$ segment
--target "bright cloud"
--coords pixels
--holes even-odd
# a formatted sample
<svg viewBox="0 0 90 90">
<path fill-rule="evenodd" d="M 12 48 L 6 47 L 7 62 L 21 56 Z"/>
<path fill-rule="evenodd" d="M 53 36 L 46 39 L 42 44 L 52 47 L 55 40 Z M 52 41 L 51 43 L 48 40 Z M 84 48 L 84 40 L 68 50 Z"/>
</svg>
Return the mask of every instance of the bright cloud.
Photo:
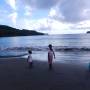
<svg viewBox="0 0 90 90">
<path fill-rule="evenodd" d="M 49 14 L 50 17 L 53 17 L 57 15 L 57 14 L 56 10 L 52 9 L 51 10 Z"/>
<path fill-rule="evenodd" d="M 64 20 L 64 17 L 59 10 L 58 7 L 53 7 L 55 8 L 51 8 L 48 16 L 53 19 L 57 20 L 61 20 L 59 21 Z"/>
<path fill-rule="evenodd" d="M 16 0 L 5 0 L 8 5 L 10 5 L 13 10 L 16 10 Z"/>
<path fill-rule="evenodd" d="M 81 22 L 80 22 L 75 25 L 74 28 L 81 29 L 90 29 L 90 20 L 86 20 Z"/>
<path fill-rule="evenodd" d="M 33 11 L 31 7 L 29 6 L 25 6 L 25 15 L 27 16 L 31 16 Z"/>
<path fill-rule="evenodd" d="M 63 23 L 59 21 L 53 19 L 47 18 L 42 18 L 44 19 L 40 19 L 36 21 L 37 20 L 32 20 L 24 19 L 24 24 L 25 22 L 24 26 L 26 26 L 23 28 L 28 29 L 33 29 L 44 32 L 52 34 L 65 33 L 66 30 L 69 30 L 72 25 L 73 24 L 69 24 Z"/>
<path fill-rule="evenodd" d="M 15 12 L 13 13 L 8 16 L 12 21 L 14 26 L 16 26 L 16 25 L 17 13 Z"/>
</svg>

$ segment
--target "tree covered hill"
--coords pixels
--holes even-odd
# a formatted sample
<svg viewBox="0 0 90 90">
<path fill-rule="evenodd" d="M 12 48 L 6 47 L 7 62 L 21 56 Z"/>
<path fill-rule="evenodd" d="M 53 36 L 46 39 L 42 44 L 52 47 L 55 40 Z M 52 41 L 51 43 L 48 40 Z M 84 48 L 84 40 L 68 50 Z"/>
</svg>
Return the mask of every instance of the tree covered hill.
<svg viewBox="0 0 90 90">
<path fill-rule="evenodd" d="M 23 30 L 18 29 L 8 26 L 4 25 L 0 25 L 0 37 L 4 37 L 13 36 L 25 36 L 38 35 L 44 35 L 44 33 L 38 32 L 34 30 L 30 30 L 22 29 Z"/>
</svg>

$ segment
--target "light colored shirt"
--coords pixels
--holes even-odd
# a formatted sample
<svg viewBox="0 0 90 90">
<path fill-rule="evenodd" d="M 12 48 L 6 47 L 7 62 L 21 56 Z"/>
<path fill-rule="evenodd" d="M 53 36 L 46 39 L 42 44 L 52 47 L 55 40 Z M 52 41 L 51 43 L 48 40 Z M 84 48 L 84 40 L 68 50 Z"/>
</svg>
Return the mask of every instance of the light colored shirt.
<svg viewBox="0 0 90 90">
<path fill-rule="evenodd" d="M 30 53 L 28 57 L 28 62 L 32 62 L 32 55 Z"/>
</svg>

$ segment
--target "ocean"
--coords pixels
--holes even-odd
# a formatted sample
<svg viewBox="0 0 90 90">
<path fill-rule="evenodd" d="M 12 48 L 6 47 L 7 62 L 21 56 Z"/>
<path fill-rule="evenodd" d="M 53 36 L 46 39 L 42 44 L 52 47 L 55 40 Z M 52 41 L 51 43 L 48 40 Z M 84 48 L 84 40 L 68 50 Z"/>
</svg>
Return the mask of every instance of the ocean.
<svg viewBox="0 0 90 90">
<path fill-rule="evenodd" d="M 32 54 L 34 60 L 36 60 L 47 61 L 48 45 L 51 44 L 53 45 L 53 49 L 54 49 L 56 56 L 55 60 L 54 61 L 54 62 L 58 61 L 62 63 L 89 63 L 90 59 L 90 34 L 62 34 L 58 35 L 51 35 L 35 36 L 26 36 L 10 37 L 0 37 L 0 58 L 11 57 L 19 57 L 19 56 L 27 58 L 28 50 L 31 49 L 33 53 Z"/>
</svg>

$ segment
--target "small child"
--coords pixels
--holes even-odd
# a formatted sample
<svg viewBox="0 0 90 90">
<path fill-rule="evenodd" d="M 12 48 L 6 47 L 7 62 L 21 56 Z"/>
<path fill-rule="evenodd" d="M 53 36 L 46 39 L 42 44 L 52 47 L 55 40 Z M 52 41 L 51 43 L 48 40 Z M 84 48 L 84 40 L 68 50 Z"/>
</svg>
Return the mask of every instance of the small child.
<svg viewBox="0 0 90 90">
<path fill-rule="evenodd" d="M 52 65 L 53 57 L 55 58 L 55 54 L 52 48 L 52 45 L 50 43 L 48 47 L 49 47 L 48 55 L 48 59 L 49 69 L 51 70 L 52 69 Z"/>
<path fill-rule="evenodd" d="M 33 65 L 31 64 L 33 64 L 32 59 L 32 54 L 31 56 L 32 52 L 30 49 L 28 52 L 29 56 L 28 54 L 28 59 L 27 60 L 29 64 L 29 68 L 32 68 Z"/>
</svg>

